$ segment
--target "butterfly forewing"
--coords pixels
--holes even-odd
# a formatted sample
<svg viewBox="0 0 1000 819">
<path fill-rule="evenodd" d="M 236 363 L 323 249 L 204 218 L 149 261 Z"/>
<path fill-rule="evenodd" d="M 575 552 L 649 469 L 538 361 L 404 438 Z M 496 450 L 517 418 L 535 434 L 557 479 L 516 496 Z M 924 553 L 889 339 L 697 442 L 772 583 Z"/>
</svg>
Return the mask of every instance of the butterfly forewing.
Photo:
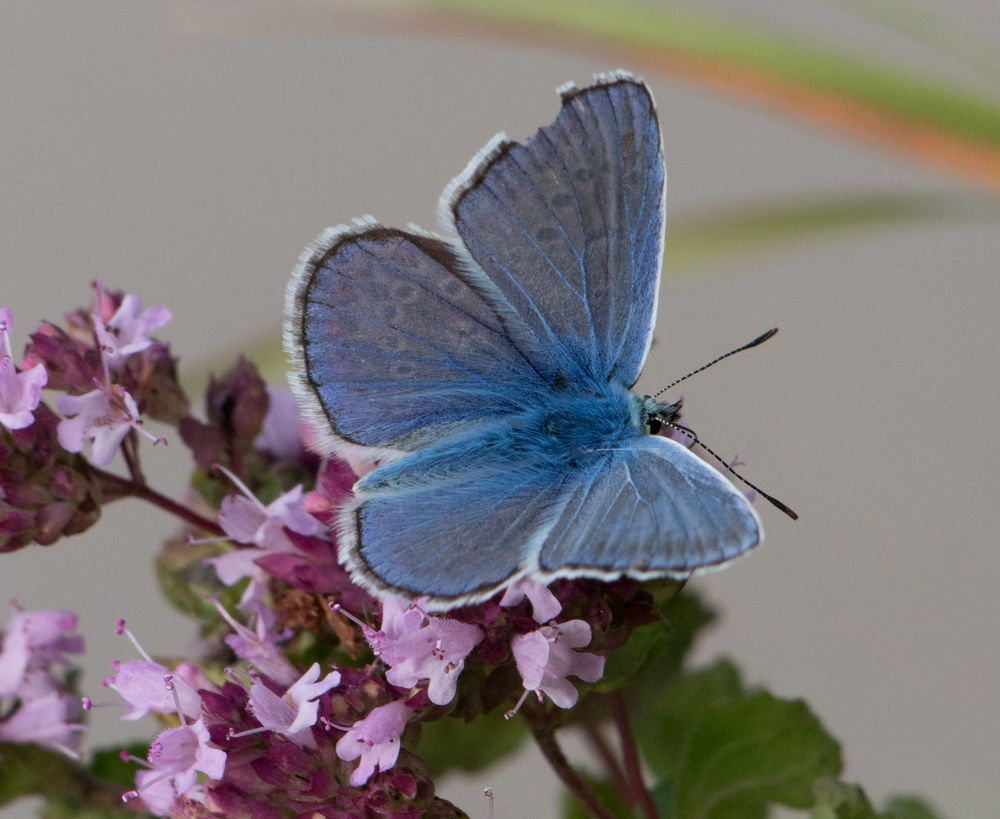
<svg viewBox="0 0 1000 819">
<path fill-rule="evenodd" d="M 455 273 L 455 255 L 443 241 L 369 223 L 329 231 L 304 256 L 290 290 L 287 341 L 297 365 L 295 387 L 322 427 L 331 429 L 331 443 L 411 450 L 451 429 L 523 407 L 531 393 L 543 387 L 539 377 L 509 339 L 493 310 Z"/>
<path fill-rule="evenodd" d="M 473 261 L 467 275 L 509 321 L 511 333 L 535 366 L 553 382 L 568 378 L 584 387 L 614 379 L 630 387 L 637 379 L 648 347 L 654 316 L 663 238 L 665 177 L 658 121 L 650 94 L 644 83 L 624 74 L 613 74 L 584 89 L 562 89 L 562 108 L 554 123 L 539 130 L 524 144 L 498 140 L 445 193 L 446 217 Z"/>
</svg>

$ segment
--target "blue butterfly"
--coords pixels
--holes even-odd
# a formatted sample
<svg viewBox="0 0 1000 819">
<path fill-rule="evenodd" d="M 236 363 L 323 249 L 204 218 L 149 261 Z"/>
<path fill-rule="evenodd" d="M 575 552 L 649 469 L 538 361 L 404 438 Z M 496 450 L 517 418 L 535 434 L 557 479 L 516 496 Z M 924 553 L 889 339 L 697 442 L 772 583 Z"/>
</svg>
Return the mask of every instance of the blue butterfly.
<svg viewBox="0 0 1000 819">
<path fill-rule="evenodd" d="M 650 347 L 658 294 L 665 220 L 665 172 L 658 119 L 650 92 L 642 81 L 623 71 L 598 76 L 590 87 L 563 86 L 557 119 L 520 145 L 499 133 L 446 189 L 440 201 L 442 239 L 412 226 L 406 231 L 380 225 L 370 218 L 327 230 L 304 253 L 287 290 L 285 347 L 293 363 L 292 386 L 330 452 L 379 465 L 359 480 L 338 524 L 339 558 L 361 585 L 380 595 L 428 596 L 433 610 L 484 600 L 518 579 L 687 577 L 694 571 L 722 565 L 762 542 L 762 524 L 748 501 L 726 478 L 677 442 L 652 433 L 675 420 L 680 407 L 632 392 Z"/>
</svg>

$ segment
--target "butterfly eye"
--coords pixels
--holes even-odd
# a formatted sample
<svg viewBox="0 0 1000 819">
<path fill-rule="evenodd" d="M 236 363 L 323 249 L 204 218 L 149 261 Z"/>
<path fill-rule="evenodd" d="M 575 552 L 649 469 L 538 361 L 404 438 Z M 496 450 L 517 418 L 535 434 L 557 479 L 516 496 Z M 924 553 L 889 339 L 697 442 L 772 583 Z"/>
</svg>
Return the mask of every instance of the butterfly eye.
<svg viewBox="0 0 1000 819">
<path fill-rule="evenodd" d="M 651 415 L 647 418 L 646 425 L 649 434 L 656 435 L 661 431 L 663 425 L 662 420 L 657 416 Z"/>
</svg>

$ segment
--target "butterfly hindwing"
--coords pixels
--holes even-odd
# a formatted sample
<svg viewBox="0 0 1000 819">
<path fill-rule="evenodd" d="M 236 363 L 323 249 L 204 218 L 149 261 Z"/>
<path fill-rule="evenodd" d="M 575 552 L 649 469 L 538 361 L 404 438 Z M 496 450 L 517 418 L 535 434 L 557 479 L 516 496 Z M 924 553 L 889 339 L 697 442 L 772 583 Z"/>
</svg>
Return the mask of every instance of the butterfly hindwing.
<svg viewBox="0 0 1000 819">
<path fill-rule="evenodd" d="M 328 231 L 304 254 L 288 292 L 286 344 L 296 366 L 292 384 L 319 427 L 331 430 L 328 448 L 371 447 L 410 450 L 448 430 L 522 406 L 526 395 L 542 385 L 539 377 L 511 342 L 493 310 L 455 273 L 456 263 L 452 249 L 440 240 L 367 222 Z"/>
<path fill-rule="evenodd" d="M 537 554 L 538 574 L 549 579 L 564 576 L 618 577 L 624 574 L 641 579 L 660 576 L 686 577 L 698 569 L 722 565 L 757 545 L 763 538 L 760 522 L 750 503 L 721 474 L 672 439 L 646 435 L 625 448 L 607 453 L 601 462 L 573 477 L 564 490 L 560 513 Z"/>
<path fill-rule="evenodd" d="M 357 484 L 355 501 L 342 513 L 339 537 L 342 557 L 357 578 L 374 591 L 429 597 L 432 609 L 483 600 L 524 574 L 546 582 L 562 577 L 685 577 L 699 569 L 720 565 L 748 551 L 763 538 L 759 521 L 748 501 L 725 478 L 676 442 L 648 435 L 627 445 L 571 464 L 544 456 L 545 442 L 538 449 L 511 425 L 499 422 L 459 435 L 376 469 Z"/>
<path fill-rule="evenodd" d="M 642 82 L 624 73 L 601 76 L 595 84 L 582 89 L 570 86 L 562 89 L 562 108 L 555 121 L 521 144 L 498 138 L 448 187 L 442 200 L 443 219 L 471 257 L 466 277 L 493 302 L 520 347 L 552 384 L 562 376 L 575 381 L 606 383 L 610 378 L 630 387 L 637 379 L 649 345 L 656 302 L 663 241 L 665 180 L 659 125 L 650 93 Z"/>
<path fill-rule="evenodd" d="M 536 458 L 524 459 L 524 445 L 504 422 L 480 426 L 377 468 L 356 484 L 354 500 L 341 515 L 338 539 L 341 559 L 363 585 L 377 592 L 430 597 L 431 608 L 484 599 L 521 574 L 536 554 L 559 503 L 565 471 Z"/>
</svg>

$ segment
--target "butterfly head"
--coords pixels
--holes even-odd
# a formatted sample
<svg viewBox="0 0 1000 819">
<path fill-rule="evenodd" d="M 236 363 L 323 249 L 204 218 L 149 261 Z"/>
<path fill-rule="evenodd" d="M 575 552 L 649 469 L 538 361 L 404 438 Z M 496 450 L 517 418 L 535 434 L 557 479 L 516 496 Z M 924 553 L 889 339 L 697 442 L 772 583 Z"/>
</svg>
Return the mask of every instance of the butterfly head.
<svg viewBox="0 0 1000 819">
<path fill-rule="evenodd" d="M 680 418 L 681 414 L 683 398 L 671 403 L 663 403 L 650 396 L 644 396 L 642 410 L 642 421 L 646 431 L 650 434 L 657 436 L 664 426 L 672 423 Z"/>
</svg>

